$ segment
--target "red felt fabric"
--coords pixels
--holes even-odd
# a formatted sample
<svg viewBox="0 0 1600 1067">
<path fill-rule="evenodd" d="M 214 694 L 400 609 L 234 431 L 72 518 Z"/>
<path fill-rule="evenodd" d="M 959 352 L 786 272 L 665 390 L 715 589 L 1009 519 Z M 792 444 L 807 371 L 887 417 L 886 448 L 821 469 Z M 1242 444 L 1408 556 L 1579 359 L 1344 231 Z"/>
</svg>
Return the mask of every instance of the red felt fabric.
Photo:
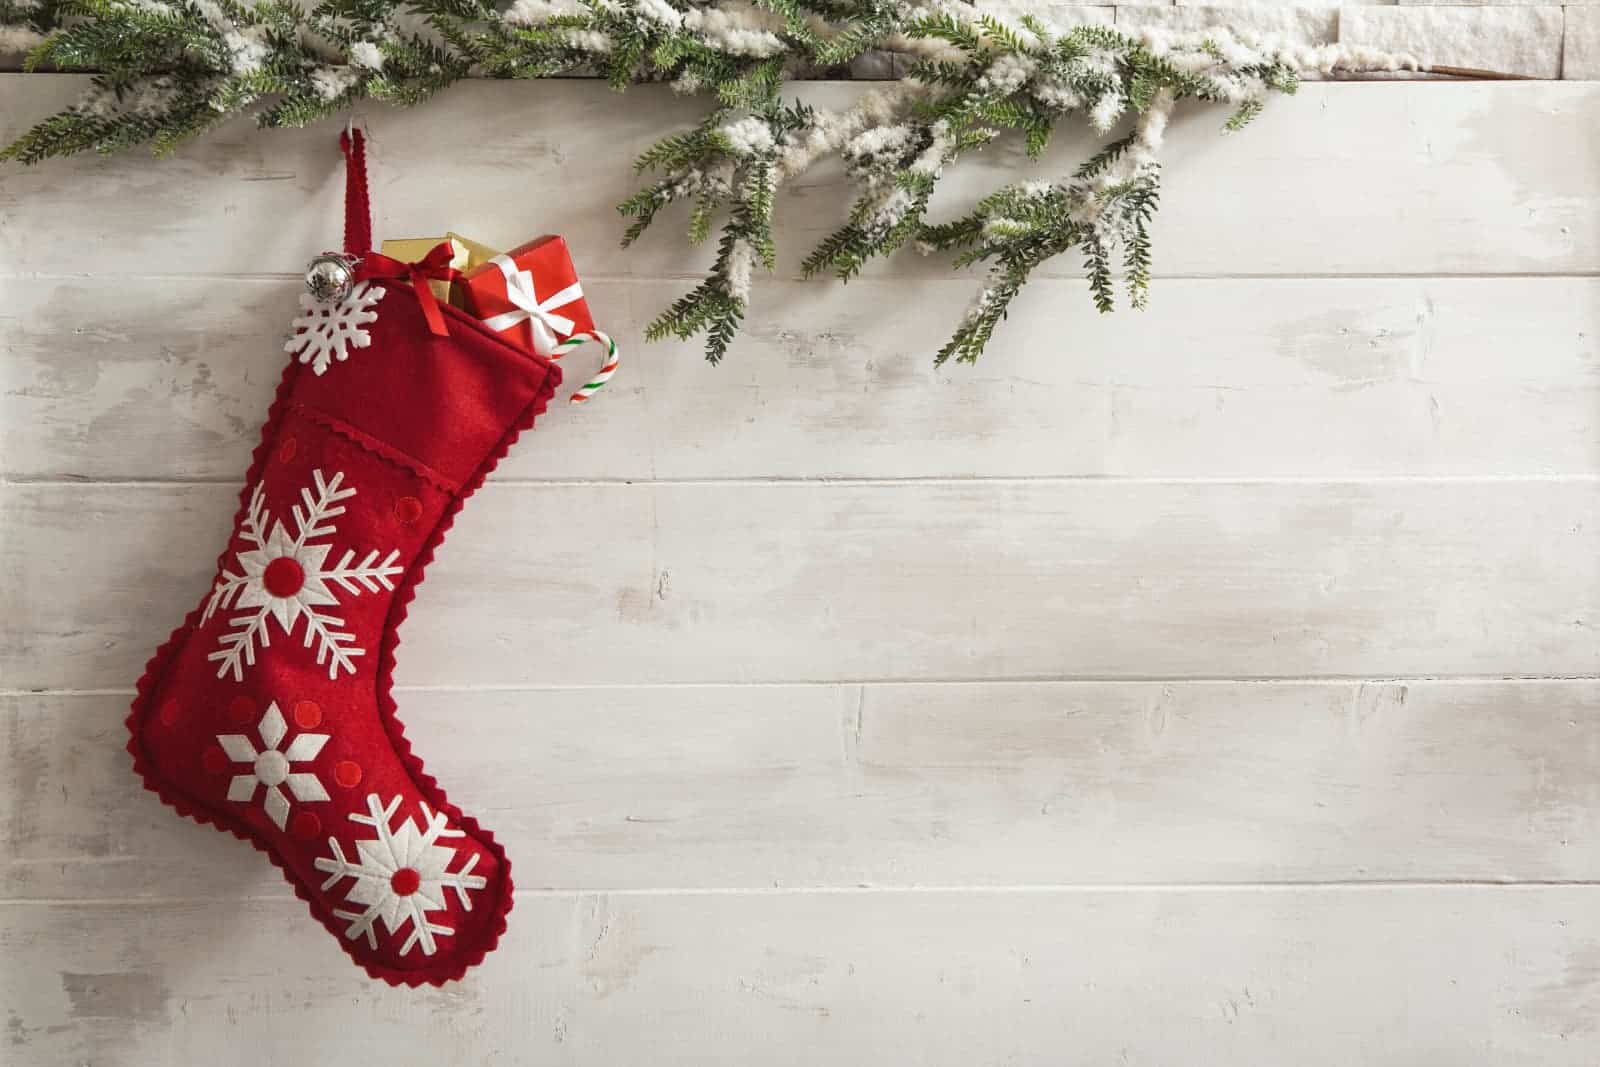
<svg viewBox="0 0 1600 1067">
<path fill-rule="evenodd" d="M 497 943 L 511 905 L 510 864 L 493 836 L 449 802 L 404 738 L 390 691 L 398 628 L 423 571 L 461 506 L 516 438 L 542 412 L 561 376 L 551 362 L 514 348 L 456 309 L 445 307 L 448 337 L 431 335 L 409 285 L 389 285 L 370 330 L 372 343 L 318 377 L 306 365 L 289 365 L 270 411 L 217 573 L 243 574 L 245 557 L 257 547 L 245 535 L 257 486 L 264 514 L 293 534 L 293 510 L 316 492 L 316 475 L 356 492 L 307 544 L 330 548 L 319 565 L 336 569 L 348 550 L 357 566 L 374 550 L 380 564 L 393 552 L 391 588 L 349 590 L 323 580 L 336 602 L 310 606 L 337 619 L 361 651 L 348 671 L 318 663 L 306 615 L 286 629 L 275 615 L 265 619 L 270 642 L 235 677 L 213 659 L 237 617 L 256 610 L 236 603 L 202 619 L 209 593 L 148 664 L 128 720 L 135 766 L 148 787 L 181 813 L 231 832 L 266 852 L 345 951 L 371 974 L 396 985 L 438 984 L 459 977 Z M 391 859 L 411 843 L 411 864 L 397 862 L 381 896 L 399 900 L 395 929 L 380 919 L 352 937 L 350 915 L 365 916 L 371 903 L 351 899 L 361 880 L 348 876 L 327 884 L 335 846 L 351 860 L 381 832 L 350 817 L 372 818 L 372 797 L 381 808 L 400 798 L 383 828 L 398 837 Z M 315 552 L 295 563 L 268 564 L 259 587 L 274 595 L 305 589 L 319 566 Z M 299 799 L 285 782 L 276 786 L 289 802 L 281 827 L 267 806 L 268 785 L 286 771 L 313 775 L 328 799 Z M 430 841 L 449 858 L 430 869 L 401 824 L 427 832 L 431 813 L 445 817 L 445 831 Z M 222 737 L 243 737 L 256 753 L 303 754 L 316 746 L 301 735 L 327 738 L 309 759 L 239 762 Z M 254 776 L 249 799 L 230 798 L 230 785 L 241 775 Z M 412 938 L 420 920 L 448 932 L 429 934 L 434 951 Z M 273 746 L 268 709 L 275 704 L 287 730 Z M 483 885 L 459 890 L 445 884 L 463 872 Z M 270 536 L 256 563 L 285 555 Z M 422 893 L 443 906 L 407 911 Z"/>
<path fill-rule="evenodd" d="M 340 136 L 340 146 L 347 165 L 344 248 L 347 253 L 359 255 L 373 248 L 364 133 L 353 126 Z"/>
</svg>

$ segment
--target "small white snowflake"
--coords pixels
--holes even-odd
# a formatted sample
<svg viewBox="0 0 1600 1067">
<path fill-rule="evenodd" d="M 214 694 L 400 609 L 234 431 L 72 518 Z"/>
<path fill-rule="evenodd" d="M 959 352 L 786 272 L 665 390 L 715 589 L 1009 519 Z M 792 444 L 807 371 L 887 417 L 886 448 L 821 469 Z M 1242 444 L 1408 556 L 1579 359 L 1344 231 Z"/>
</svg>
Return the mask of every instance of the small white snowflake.
<svg viewBox="0 0 1600 1067">
<path fill-rule="evenodd" d="M 313 760 L 330 738 L 325 734 L 300 733 L 284 748 L 279 748 L 287 735 L 287 725 L 276 702 L 271 702 L 256 728 L 264 749 L 258 753 L 247 736 L 240 734 L 217 734 L 217 742 L 232 761 L 251 765 L 251 771 L 233 776 L 227 794 L 227 800 L 249 804 L 253 799 L 258 785 L 264 787 L 264 810 L 280 830 L 285 828 L 291 805 L 283 787 L 299 802 L 328 801 L 330 797 L 314 772 L 294 771 L 291 765 Z"/>
<path fill-rule="evenodd" d="M 302 505 L 292 507 L 293 537 L 281 521 L 271 522 L 265 508 L 262 484 L 256 485 L 239 538 L 255 547 L 235 553 L 240 574 L 224 568 L 209 597 L 201 621 L 205 624 L 219 608 L 251 608 L 231 618 L 231 630 L 219 638 L 220 649 L 207 657 L 219 663 L 218 676 L 242 680 L 244 667 L 254 665 L 256 647 L 270 647 L 268 619 L 275 619 L 285 634 L 291 636 L 300 618 L 305 617 L 304 647 L 316 646 L 316 664 L 327 664 L 330 678 L 337 678 L 340 669 L 355 673 L 354 658 L 364 654 L 352 633 L 332 628 L 344 624 L 339 616 L 316 609 L 340 603 L 334 585 L 352 595 L 394 589 L 392 578 L 405 569 L 397 564 L 398 550 L 392 550 L 380 562 L 376 548 L 356 564 L 354 549 L 347 550 L 336 566 L 326 565 L 332 545 L 314 542 L 338 532 L 332 521 L 346 510 L 339 502 L 356 496 L 355 488 L 342 488 L 342 472 L 325 481 L 321 470 L 312 471 L 316 490 L 301 488 Z"/>
<path fill-rule="evenodd" d="M 386 288 L 369 282 L 359 282 L 343 299 L 336 302 L 321 302 L 307 292 L 300 296 L 301 314 L 293 320 L 292 327 L 296 332 L 285 342 L 284 350 L 295 354 L 301 363 L 310 365 L 317 376 L 326 372 L 332 361 L 346 361 L 350 348 L 370 347 L 371 337 L 364 328 L 377 320 L 377 312 L 371 309 L 385 294 Z"/>
<path fill-rule="evenodd" d="M 453 935 L 454 929 L 430 921 L 426 913 L 446 908 L 446 890 L 455 890 L 462 911 L 472 910 L 468 891 L 486 887 L 486 878 L 471 873 L 479 857 L 473 853 L 457 872 L 448 872 L 457 850 L 437 843 L 442 838 L 465 836 L 461 830 L 448 829 L 445 815 L 432 813 L 426 804 L 418 803 L 425 825 L 420 830 L 409 816 L 391 831 L 391 822 L 402 801 L 397 795 L 385 808 L 376 795 L 367 795 L 368 814 L 350 814 L 350 821 L 375 828 L 376 838 L 356 840 L 357 862 L 348 861 L 337 839 L 329 837 L 330 857 L 316 857 L 314 867 L 331 875 L 321 886 L 325 892 L 346 877 L 355 880 L 345 891 L 345 901 L 364 906 L 363 912 L 335 909 L 333 915 L 350 922 L 345 935 L 352 940 L 364 935 L 370 948 L 378 946 L 375 925 L 380 918 L 388 934 L 398 934 L 408 923 L 411 929 L 399 951 L 402 957 L 419 944 L 426 956 L 436 953 L 435 935 Z"/>
</svg>

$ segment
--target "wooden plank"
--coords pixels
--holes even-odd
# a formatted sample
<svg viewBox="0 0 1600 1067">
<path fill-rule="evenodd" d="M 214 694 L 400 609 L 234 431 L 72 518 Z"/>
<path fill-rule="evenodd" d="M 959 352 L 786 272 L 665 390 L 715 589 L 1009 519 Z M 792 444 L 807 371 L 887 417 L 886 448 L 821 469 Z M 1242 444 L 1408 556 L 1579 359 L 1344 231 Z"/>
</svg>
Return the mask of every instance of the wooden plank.
<svg viewBox="0 0 1600 1067">
<path fill-rule="evenodd" d="M 405 692 L 400 700 L 409 735 L 456 800 L 485 820 L 514 856 L 518 886 L 561 889 L 1265 883 L 1353 881 L 1600 881 L 1600 797 L 1592 772 L 1600 738 L 1600 683 L 1545 681 L 1509 683 L 1120 683 L 632 688 Z M 41 899 L 255 897 L 288 895 L 280 875 L 234 839 L 174 817 L 138 785 L 123 750 L 126 695 L 14 696 L 0 700 L 0 778 L 12 790 L 0 818 L 0 897 Z"/>
<path fill-rule="evenodd" d="M 1592 639 L 1600 582 L 1593 532 L 1600 520 L 1596 482 L 1589 480 L 1344 483 L 995 481 L 969 482 L 489 486 L 463 514 L 412 611 L 398 678 L 404 684 L 530 685 L 665 682 L 1450 675 L 1578 675 L 1600 671 L 1600 650 Z M 11 689 L 128 687 L 158 642 L 204 591 L 238 499 L 233 486 L 9 485 L 1 495 L 0 668 Z"/>
<path fill-rule="evenodd" d="M 273 379 L 300 264 L 338 235 L 341 186 L 331 125 L 269 134 L 241 122 L 161 163 L 133 154 L 7 171 L 0 202 L 0 478 L 0 519 L 0 997 L 7 1007 L 6 1064 L 281 1063 L 315 1047 L 318 1062 L 742 1063 L 1585 1064 L 1600 1061 L 1600 834 L 1596 523 L 1600 419 L 1592 340 L 1599 328 L 1598 86 L 1316 85 L 1226 140 L 1203 113 L 1173 130 L 1153 311 L 1098 319 L 1072 279 L 1035 285 L 979 368 L 933 371 L 928 360 L 977 284 L 908 254 L 848 288 L 793 281 L 795 260 L 842 212 L 838 173 L 813 175 L 782 202 L 783 279 L 761 282 L 752 328 L 725 368 L 706 369 L 691 345 L 642 347 L 640 328 L 704 263 L 669 232 L 626 254 L 615 248 L 629 155 L 704 107 L 651 88 L 619 101 L 594 84 L 473 84 L 413 111 L 372 113 L 380 233 L 458 229 L 501 243 L 560 228 L 630 361 L 603 404 L 553 412 L 462 518 L 409 624 L 401 667 L 403 713 L 432 770 L 507 840 L 523 887 L 504 948 L 464 984 L 418 994 L 375 987 L 349 966 L 270 869 L 235 840 L 177 819 L 138 788 L 121 747 L 125 692 L 147 655 L 204 588 Z M 72 100 L 81 78 L 0 78 L 0 137 Z M 1027 170 L 1005 149 L 961 168 L 941 212 Z M 801 93 L 839 103 L 860 89 L 826 84 Z M 1052 168 L 1087 146 L 1068 135 Z"/>
<path fill-rule="evenodd" d="M 1600 86 L 1571 83 L 1504 85 L 1313 83 L 1292 100 L 1279 100 L 1241 137 L 1219 136 L 1224 109 L 1201 110 L 1177 122 L 1167 140 L 1168 179 L 1154 245 L 1161 274 L 1223 275 L 1594 272 L 1600 265 L 1600 227 L 1592 191 L 1600 182 L 1600 153 L 1589 151 Z M 635 250 L 621 251 L 615 204 L 637 188 L 627 163 L 658 136 L 698 120 L 705 103 L 675 96 L 664 86 L 632 90 L 625 102 L 593 82 L 482 82 L 457 86 L 415 110 L 369 112 L 375 146 L 373 196 L 379 235 L 430 234 L 452 228 L 503 245 L 554 229 L 569 237 L 584 276 L 682 277 L 700 270 L 711 250 L 687 251 L 678 233 L 654 235 Z M 133 152 L 110 159 L 83 157 L 10 173 L 0 200 L 0 260 L 13 273 L 157 274 L 299 272 L 308 256 L 338 239 L 342 182 L 331 122 L 303 131 L 260 132 L 244 119 L 160 162 Z M 1069 170 L 1091 148 L 1089 136 L 1065 132 L 1043 165 L 1027 166 L 1016 145 L 991 150 L 957 169 L 936 210 L 952 212 L 1006 181 Z M 806 176 L 779 206 L 784 272 L 840 221 L 850 193 L 837 169 Z M 72 99 L 69 76 L 0 75 L 0 136 L 9 138 Z M 858 85 L 816 83 L 797 90 L 802 99 L 831 106 L 846 104 L 864 90 Z M 946 267 L 909 254 L 874 268 L 873 275 L 940 276 Z M 1048 265 L 1044 273 L 1076 276 L 1079 262 L 1069 255 Z"/>
<path fill-rule="evenodd" d="M 638 325 L 682 290 L 680 281 L 612 280 L 591 285 L 593 299 L 625 322 L 626 367 L 599 402 L 577 410 L 557 404 L 495 475 L 515 479 L 656 479 L 1118 475 L 1141 477 L 1211 477 L 1588 474 L 1600 452 L 1600 391 L 1590 339 L 1600 335 L 1600 278 L 1168 280 L 1148 313 L 1098 317 L 1079 283 L 1045 279 L 1034 286 L 979 366 L 936 369 L 931 363 L 970 284 L 961 280 L 926 281 L 918 307 L 953 309 L 947 314 L 881 315 L 907 295 L 906 283 L 877 279 L 835 289 L 775 282 L 771 314 L 751 324 L 733 357 L 716 369 L 703 364 L 695 344 L 644 346 Z M 295 301 L 292 280 L 25 278 L 11 281 L 1 324 L 0 464 L 11 478 L 234 480 L 243 474 L 278 373 L 280 341 Z M 574 374 L 594 364 L 580 352 Z"/>
<path fill-rule="evenodd" d="M 872 1065 L 890 1063 L 967 1067 L 977 1063 L 1189 1064 L 1414 1067 L 1419 1064 L 1584 1065 L 1595 1062 L 1600 991 L 1600 893 L 1591 887 L 1468 888 L 1316 891 L 835 893 L 588 895 L 519 895 L 506 940 L 484 966 L 445 991 L 382 988 L 359 975 L 296 901 L 0 905 L 1 989 L 10 1014 L 9 1063 L 26 1067 L 62 1064 L 285 1063 L 314 1045 L 319 1062 L 428 1063 Z"/>
</svg>

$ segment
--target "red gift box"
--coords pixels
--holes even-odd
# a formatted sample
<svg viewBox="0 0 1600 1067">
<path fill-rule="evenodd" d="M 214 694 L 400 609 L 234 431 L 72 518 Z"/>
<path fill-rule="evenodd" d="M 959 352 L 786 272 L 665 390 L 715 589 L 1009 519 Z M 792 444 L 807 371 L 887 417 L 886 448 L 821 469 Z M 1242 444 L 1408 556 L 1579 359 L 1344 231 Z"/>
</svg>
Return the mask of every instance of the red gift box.
<svg viewBox="0 0 1600 1067">
<path fill-rule="evenodd" d="M 517 345 L 544 356 L 551 356 L 559 343 L 576 334 L 592 331 L 595 327 L 564 240 L 558 236 L 543 236 L 498 256 L 470 271 L 457 285 L 462 307 Z"/>
</svg>

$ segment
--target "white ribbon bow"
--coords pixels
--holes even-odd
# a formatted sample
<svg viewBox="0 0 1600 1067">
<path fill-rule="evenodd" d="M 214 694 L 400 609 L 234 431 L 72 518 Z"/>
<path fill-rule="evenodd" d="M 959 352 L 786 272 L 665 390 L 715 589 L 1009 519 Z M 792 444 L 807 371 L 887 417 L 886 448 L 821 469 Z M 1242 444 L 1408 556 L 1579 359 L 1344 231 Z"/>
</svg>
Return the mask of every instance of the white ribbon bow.
<svg viewBox="0 0 1600 1067">
<path fill-rule="evenodd" d="M 502 332 L 524 321 L 530 324 L 535 352 L 548 357 L 555 352 L 560 336 L 571 335 L 576 325 L 573 319 L 555 313 L 555 309 L 571 304 L 584 296 L 580 285 L 577 281 L 542 301 L 537 298 L 532 272 L 518 269 L 514 260 L 502 254 L 489 261 L 496 265 L 505 277 L 507 297 L 516 309 L 484 319 L 485 326 L 494 331 Z"/>
</svg>

